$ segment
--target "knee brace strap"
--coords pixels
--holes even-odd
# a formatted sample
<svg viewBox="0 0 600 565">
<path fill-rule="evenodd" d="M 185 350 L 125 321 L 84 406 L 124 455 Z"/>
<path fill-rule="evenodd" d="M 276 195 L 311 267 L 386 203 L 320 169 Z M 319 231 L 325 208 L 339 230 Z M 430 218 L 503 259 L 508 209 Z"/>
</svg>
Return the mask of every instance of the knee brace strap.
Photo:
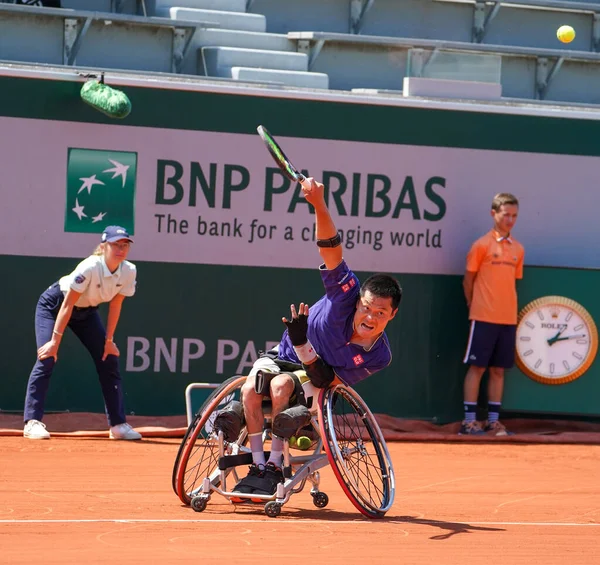
<svg viewBox="0 0 600 565">
<path fill-rule="evenodd" d="M 272 373 L 261 370 L 258 370 L 255 376 L 255 392 L 260 395 L 270 397 L 270 386 L 271 380 L 279 373 Z"/>
<path fill-rule="evenodd" d="M 281 412 L 274 418 L 272 426 L 273 434 L 282 438 L 289 438 L 295 435 L 298 430 L 309 423 L 311 419 L 310 413 L 307 407 L 302 405 L 298 405 L 286 409 Z"/>
<path fill-rule="evenodd" d="M 226 406 L 217 413 L 214 422 L 214 428 L 217 430 L 222 430 L 226 441 L 234 441 L 238 438 L 245 421 L 242 402 L 233 400 Z"/>
</svg>

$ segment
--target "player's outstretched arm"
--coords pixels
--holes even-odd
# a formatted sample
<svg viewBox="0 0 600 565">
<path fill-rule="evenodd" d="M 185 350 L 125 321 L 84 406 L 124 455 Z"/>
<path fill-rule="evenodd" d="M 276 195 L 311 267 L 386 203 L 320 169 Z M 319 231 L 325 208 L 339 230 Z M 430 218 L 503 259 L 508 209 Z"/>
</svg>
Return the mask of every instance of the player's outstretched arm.
<svg viewBox="0 0 600 565">
<path fill-rule="evenodd" d="M 315 212 L 316 232 L 317 244 L 319 247 L 320 254 L 328 270 L 332 270 L 340 264 L 342 260 L 342 251 L 341 240 L 339 236 L 335 225 L 327 207 L 324 196 L 324 185 L 316 181 L 312 178 L 307 178 L 310 184 L 307 188 L 306 183 L 302 186 L 303 194 L 308 202 L 313 205 Z"/>
</svg>

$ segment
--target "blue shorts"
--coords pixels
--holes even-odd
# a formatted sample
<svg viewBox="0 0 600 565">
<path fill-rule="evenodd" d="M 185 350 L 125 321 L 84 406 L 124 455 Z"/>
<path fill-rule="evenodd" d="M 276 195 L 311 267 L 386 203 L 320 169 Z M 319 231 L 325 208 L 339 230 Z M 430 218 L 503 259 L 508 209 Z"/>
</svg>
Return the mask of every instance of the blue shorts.
<svg viewBox="0 0 600 565">
<path fill-rule="evenodd" d="M 466 352 L 463 362 L 480 367 L 496 367 L 509 369 L 514 366 L 516 342 L 516 325 L 498 324 L 472 320 Z"/>
</svg>

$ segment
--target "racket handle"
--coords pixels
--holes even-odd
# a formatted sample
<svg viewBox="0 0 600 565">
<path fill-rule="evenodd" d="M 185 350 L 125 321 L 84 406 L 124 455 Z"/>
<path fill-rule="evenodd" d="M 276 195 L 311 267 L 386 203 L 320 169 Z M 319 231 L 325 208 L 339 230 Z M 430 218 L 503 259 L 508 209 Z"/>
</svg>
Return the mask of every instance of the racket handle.
<svg viewBox="0 0 600 565">
<path fill-rule="evenodd" d="M 298 181 L 303 187 L 307 189 L 311 187 L 311 183 L 304 175 L 300 174 L 298 176 Z"/>
</svg>

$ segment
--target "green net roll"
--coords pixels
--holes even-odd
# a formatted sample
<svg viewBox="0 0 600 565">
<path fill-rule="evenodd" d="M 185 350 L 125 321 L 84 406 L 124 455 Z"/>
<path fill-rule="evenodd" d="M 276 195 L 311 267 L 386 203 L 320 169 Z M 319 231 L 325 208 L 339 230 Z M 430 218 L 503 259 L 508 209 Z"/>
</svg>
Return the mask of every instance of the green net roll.
<svg viewBox="0 0 600 565">
<path fill-rule="evenodd" d="M 82 100 L 97 110 L 112 118 L 125 118 L 131 111 L 132 106 L 130 101 L 126 94 L 96 80 L 89 80 L 83 86 L 80 93 Z"/>
</svg>

